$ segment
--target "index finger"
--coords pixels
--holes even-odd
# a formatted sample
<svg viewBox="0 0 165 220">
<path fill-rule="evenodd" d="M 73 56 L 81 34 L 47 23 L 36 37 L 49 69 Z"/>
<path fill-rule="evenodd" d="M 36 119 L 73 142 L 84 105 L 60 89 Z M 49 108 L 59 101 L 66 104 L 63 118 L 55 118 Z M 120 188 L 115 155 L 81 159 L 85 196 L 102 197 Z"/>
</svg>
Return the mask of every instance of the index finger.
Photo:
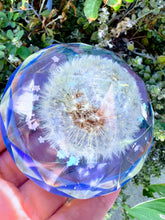
<svg viewBox="0 0 165 220">
<path fill-rule="evenodd" d="M 119 190 L 106 195 L 90 199 L 86 199 L 82 200 L 78 199 L 73 199 L 69 202 L 64 204 L 60 209 L 51 216 L 48 220 L 78 220 L 76 219 L 83 220 L 102 220 L 105 216 L 108 211 L 112 206 L 116 199 L 120 191 L 121 190 Z"/>
</svg>

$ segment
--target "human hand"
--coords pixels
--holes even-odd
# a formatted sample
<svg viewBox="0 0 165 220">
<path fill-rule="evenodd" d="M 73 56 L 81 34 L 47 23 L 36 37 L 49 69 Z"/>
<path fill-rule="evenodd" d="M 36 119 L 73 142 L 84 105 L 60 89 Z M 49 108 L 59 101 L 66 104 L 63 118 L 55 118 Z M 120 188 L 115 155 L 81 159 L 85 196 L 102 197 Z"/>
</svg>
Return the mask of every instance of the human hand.
<svg viewBox="0 0 165 220">
<path fill-rule="evenodd" d="M 68 198 L 52 194 L 48 192 L 41 188 L 26 177 L 16 166 L 8 152 L 5 146 L 0 132 L 0 218 L 3 220 L 102 220 L 108 211 L 112 206 L 118 195 L 119 190 L 108 195 L 84 200 L 73 199 L 67 203 Z"/>
</svg>

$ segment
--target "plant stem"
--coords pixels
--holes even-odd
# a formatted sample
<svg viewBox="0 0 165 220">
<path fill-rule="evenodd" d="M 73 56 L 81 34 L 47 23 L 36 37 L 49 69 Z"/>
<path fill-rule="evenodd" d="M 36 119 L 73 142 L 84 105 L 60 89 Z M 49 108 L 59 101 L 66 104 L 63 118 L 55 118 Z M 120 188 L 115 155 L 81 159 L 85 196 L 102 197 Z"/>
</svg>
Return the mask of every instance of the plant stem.
<svg viewBox="0 0 165 220">
<path fill-rule="evenodd" d="M 29 6 L 33 11 L 38 18 L 41 23 L 42 23 L 44 28 L 47 35 L 48 36 L 49 35 L 44 23 L 43 24 L 42 20 L 40 16 L 34 8 L 28 3 L 27 3 Z"/>
</svg>

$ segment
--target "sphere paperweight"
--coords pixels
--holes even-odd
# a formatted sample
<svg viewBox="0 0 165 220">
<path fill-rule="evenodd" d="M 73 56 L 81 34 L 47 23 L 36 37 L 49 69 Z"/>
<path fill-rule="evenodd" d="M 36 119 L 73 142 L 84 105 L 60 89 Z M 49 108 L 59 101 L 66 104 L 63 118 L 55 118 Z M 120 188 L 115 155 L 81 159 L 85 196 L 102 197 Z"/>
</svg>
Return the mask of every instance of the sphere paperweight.
<svg viewBox="0 0 165 220">
<path fill-rule="evenodd" d="M 148 154 L 152 144 L 153 138 L 153 112 L 144 83 L 131 69 L 112 52 L 85 44 L 72 43 L 70 44 L 61 44 L 53 45 L 34 54 L 27 58 L 17 69 L 10 78 L 3 94 L 1 104 L 1 115 L 0 115 L 2 135 L 6 146 L 17 167 L 29 178 L 44 189 L 55 194 L 72 198 L 83 199 L 91 198 L 107 194 L 117 190 L 139 172 Z"/>
</svg>

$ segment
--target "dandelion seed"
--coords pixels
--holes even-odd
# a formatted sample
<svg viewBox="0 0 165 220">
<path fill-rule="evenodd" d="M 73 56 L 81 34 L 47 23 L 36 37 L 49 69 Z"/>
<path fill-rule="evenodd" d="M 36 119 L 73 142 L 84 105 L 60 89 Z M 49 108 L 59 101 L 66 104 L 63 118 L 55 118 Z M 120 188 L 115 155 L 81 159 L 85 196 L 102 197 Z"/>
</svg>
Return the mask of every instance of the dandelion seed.
<svg viewBox="0 0 165 220">
<path fill-rule="evenodd" d="M 33 95 L 33 101 L 38 101 L 39 100 L 39 96 L 37 95 Z"/>
<path fill-rule="evenodd" d="M 55 63 L 58 62 L 59 62 L 59 58 L 56 56 L 55 56 L 51 58 Z"/>
<path fill-rule="evenodd" d="M 38 91 L 40 90 L 40 86 L 38 85 L 33 85 L 32 90 L 33 91 L 39 92 Z"/>
<path fill-rule="evenodd" d="M 74 157 L 72 155 L 67 163 L 67 165 L 68 167 L 74 165 L 78 165 L 79 161 L 80 160 L 78 160 Z"/>
<path fill-rule="evenodd" d="M 35 121 L 34 123 L 30 123 L 29 122 L 28 127 L 30 130 L 34 130 L 35 131 L 39 125 L 39 123 Z"/>
<path fill-rule="evenodd" d="M 30 130 L 34 130 L 35 131 L 39 125 L 39 124 L 36 120 L 35 118 L 31 118 L 35 116 L 34 113 L 30 119 L 27 115 L 26 120 L 26 122 L 28 126 L 28 127 Z"/>
<path fill-rule="evenodd" d="M 39 143 L 44 143 L 45 141 L 43 137 L 41 135 L 38 139 Z"/>
<path fill-rule="evenodd" d="M 65 153 L 61 150 L 59 150 L 57 154 L 57 157 L 60 159 L 64 159 L 66 157 Z"/>
</svg>

